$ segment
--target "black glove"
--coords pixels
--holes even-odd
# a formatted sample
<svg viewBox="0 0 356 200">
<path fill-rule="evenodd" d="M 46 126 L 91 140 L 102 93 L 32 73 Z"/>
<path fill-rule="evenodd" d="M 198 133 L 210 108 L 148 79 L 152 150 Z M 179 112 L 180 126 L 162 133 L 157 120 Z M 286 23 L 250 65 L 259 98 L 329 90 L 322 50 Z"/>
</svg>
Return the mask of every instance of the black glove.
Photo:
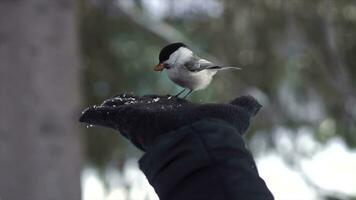
<svg viewBox="0 0 356 200">
<path fill-rule="evenodd" d="M 139 148 L 144 151 L 151 147 L 157 137 L 161 135 L 177 129 L 181 127 L 206 118 L 216 118 L 228 122 L 238 130 L 241 135 L 249 128 L 249 121 L 252 116 L 256 115 L 261 106 L 252 96 L 242 96 L 226 104 L 202 104 L 194 103 L 172 96 L 160 96 L 156 95 L 138 96 L 122 94 L 104 101 L 100 106 L 94 106 L 86 109 L 83 113 L 79 120 L 80 122 L 112 128 L 117 130 Z"/>
</svg>

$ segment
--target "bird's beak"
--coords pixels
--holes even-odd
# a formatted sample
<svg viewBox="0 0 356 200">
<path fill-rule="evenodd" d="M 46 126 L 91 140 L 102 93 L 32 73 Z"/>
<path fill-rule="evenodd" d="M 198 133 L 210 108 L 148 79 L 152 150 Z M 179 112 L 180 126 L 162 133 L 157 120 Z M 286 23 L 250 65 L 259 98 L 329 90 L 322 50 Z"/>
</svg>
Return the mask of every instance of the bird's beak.
<svg viewBox="0 0 356 200">
<path fill-rule="evenodd" d="M 161 71 L 165 68 L 164 64 L 160 63 L 161 64 L 157 64 L 154 68 L 154 71 Z"/>
</svg>

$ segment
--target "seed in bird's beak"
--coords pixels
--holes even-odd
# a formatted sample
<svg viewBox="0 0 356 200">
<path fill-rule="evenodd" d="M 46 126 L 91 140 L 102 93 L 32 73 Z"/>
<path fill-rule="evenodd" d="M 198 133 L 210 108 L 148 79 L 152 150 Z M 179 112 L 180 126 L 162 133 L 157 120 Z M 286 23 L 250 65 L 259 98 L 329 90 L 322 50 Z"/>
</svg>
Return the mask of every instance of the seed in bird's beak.
<svg viewBox="0 0 356 200">
<path fill-rule="evenodd" d="M 161 64 L 157 64 L 154 68 L 154 71 L 162 71 L 164 68 L 164 64 L 160 63 Z"/>
</svg>

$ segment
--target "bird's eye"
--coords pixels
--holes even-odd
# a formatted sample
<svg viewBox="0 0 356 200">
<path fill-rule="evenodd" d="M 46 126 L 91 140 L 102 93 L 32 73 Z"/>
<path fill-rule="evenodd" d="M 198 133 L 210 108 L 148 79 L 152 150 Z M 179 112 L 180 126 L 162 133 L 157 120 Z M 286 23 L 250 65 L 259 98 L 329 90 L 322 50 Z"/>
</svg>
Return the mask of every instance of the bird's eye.
<svg viewBox="0 0 356 200">
<path fill-rule="evenodd" d="M 168 64 L 164 64 L 164 68 L 169 69 L 172 67 Z"/>
</svg>

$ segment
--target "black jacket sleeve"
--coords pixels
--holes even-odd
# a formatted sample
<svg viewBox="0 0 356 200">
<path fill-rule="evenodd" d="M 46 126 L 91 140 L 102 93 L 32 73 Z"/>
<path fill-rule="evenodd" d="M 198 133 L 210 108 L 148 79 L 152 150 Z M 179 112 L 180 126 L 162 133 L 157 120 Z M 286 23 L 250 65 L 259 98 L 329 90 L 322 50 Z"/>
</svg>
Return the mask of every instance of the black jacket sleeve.
<svg viewBox="0 0 356 200">
<path fill-rule="evenodd" d="M 206 119 L 161 136 L 155 141 L 155 145 L 140 159 L 139 163 L 140 167 L 155 190 L 161 200 L 269 200 L 274 198 L 263 180 L 259 177 L 256 166 L 251 154 L 246 148 L 243 140 L 237 129 L 223 121 L 212 119 Z"/>
</svg>

